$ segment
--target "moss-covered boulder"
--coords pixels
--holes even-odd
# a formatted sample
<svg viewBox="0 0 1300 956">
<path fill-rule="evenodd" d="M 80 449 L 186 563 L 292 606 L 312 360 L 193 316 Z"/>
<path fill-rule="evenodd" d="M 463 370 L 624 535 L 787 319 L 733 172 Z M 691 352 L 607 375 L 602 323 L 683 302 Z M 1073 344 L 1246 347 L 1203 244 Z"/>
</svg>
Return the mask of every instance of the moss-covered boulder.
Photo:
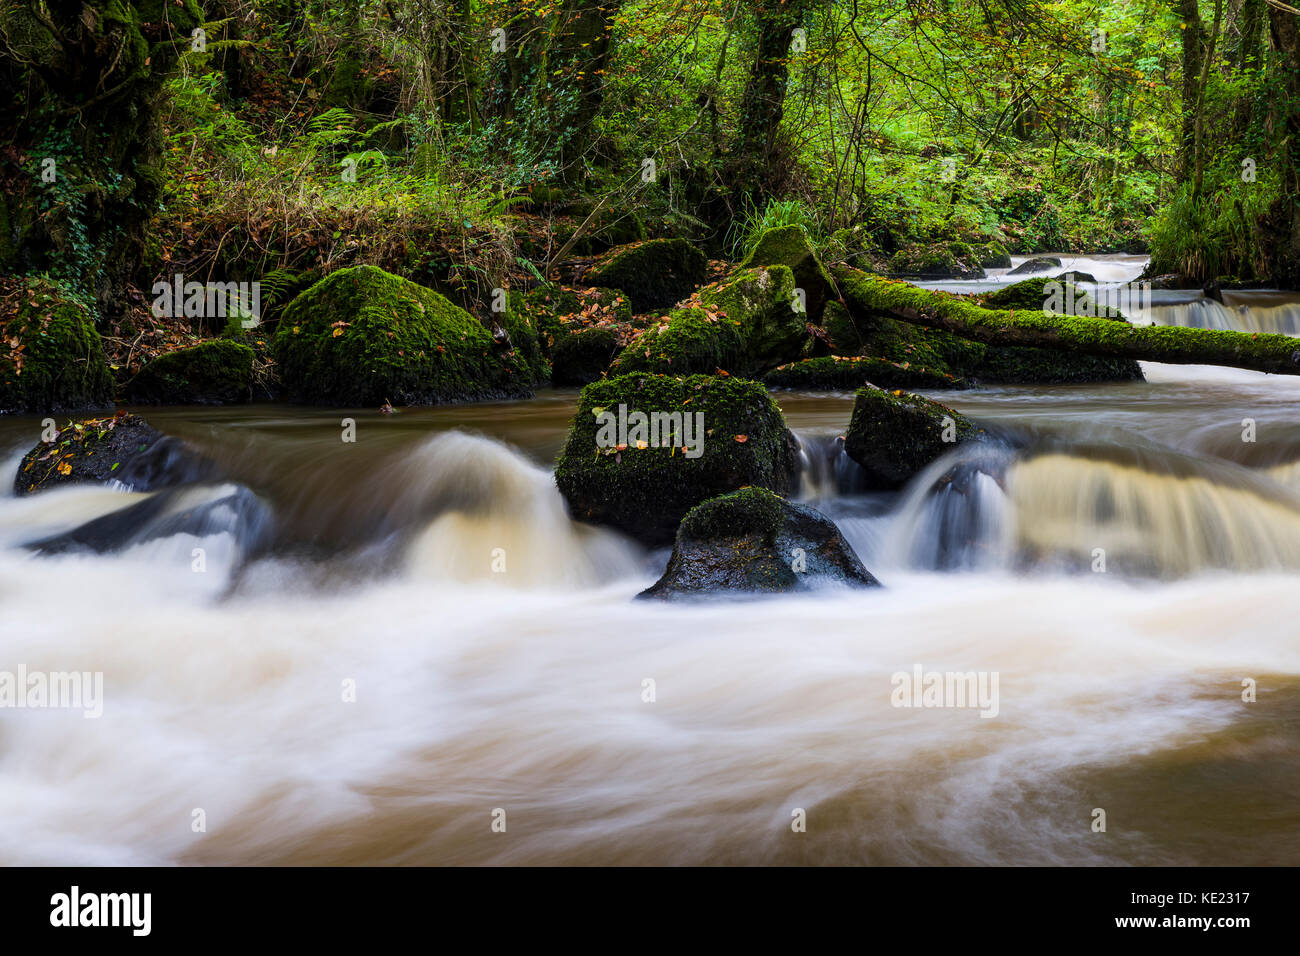
<svg viewBox="0 0 1300 956">
<path fill-rule="evenodd" d="M 832 355 L 803 360 L 781 366 L 765 375 L 762 380 L 771 387 L 807 390 L 855 390 L 868 382 L 884 388 L 908 388 L 944 389 L 965 387 L 965 381 L 948 374 L 908 362 L 898 363 L 874 356 L 846 356 Z"/>
<path fill-rule="evenodd" d="M 982 269 L 1010 269 L 1012 264 L 1011 258 L 1006 248 L 1001 242 L 994 240 L 986 243 L 976 245 L 972 247 L 975 260 Z"/>
<path fill-rule="evenodd" d="M 708 258 L 686 240 L 676 238 L 652 240 L 616 250 L 585 276 L 585 283 L 591 286 L 620 290 L 628 295 L 634 312 L 641 312 L 669 307 L 687 296 L 708 278 Z"/>
<path fill-rule="evenodd" d="M 834 282 L 819 260 L 803 228 L 797 225 L 765 229 L 755 246 L 740 265 L 741 270 L 755 267 L 783 265 L 791 269 L 797 288 L 803 290 L 808 321 L 819 322 L 827 300 L 834 296 Z"/>
<path fill-rule="evenodd" d="M 867 486 L 876 489 L 892 489 L 900 487 L 925 467 L 958 444 L 981 434 L 974 424 L 953 409 L 934 401 L 898 390 L 889 391 L 872 386 L 864 386 L 857 392 L 845 444 L 845 451 L 865 472 Z"/>
<path fill-rule="evenodd" d="M 609 525 L 653 546 L 670 543 L 684 514 L 703 500 L 746 486 L 759 486 L 786 495 L 798 485 L 798 447 L 769 391 L 759 383 L 725 376 L 674 376 L 630 374 L 594 382 L 582 390 L 570 432 L 557 464 L 556 481 L 575 519 Z"/>
<path fill-rule="evenodd" d="M 91 309 L 73 297 L 58 283 L 41 277 L 0 280 L 0 414 L 31 412 L 35 413 L 110 406 L 112 401 L 113 383 Z"/>
<path fill-rule="evenodd" d="M 287 396 L 298 401 L 345 406 L 377 405 L 387 400 L 397 404 L 432 404 L 529 395 L 534 373 L 519 350 L 506 339 L 498 340 L 482 323 L 434 291 L 369 265 L 335 271 L 297 297 L 285 310 L 271 346 Z"/>
<path fill-rule="evenodd" d="M 775 266 L 743 270 L 725 281 L 701 290 L 686 307 L 676 309 L 640 333 L 614 363 L 611 374 L 646 371 L 664 374 L 711 373 L 720 369 L 744 377 L 754 376 L 799 356 L 809 338 L 807 318 L 795 308 L 795 277 L 787 266 Z"/>
<path fill-rule="evenodd" d="M 550 379 L 550 367 L 542 345 L 539 319 L 530 312 L 511 308 L 507 297 L 506 309 L 495 317 L 499 324 L 492 330 L 499 347 L 503 346 L 513 353 L 513 357 L 525 372 L 525 383 L 529 388 Z"/>
<path fill-rule="evenodd" d="M 959 279 L 979 279 L 985 277 L 985 273 L 971 247 L 965 243 L 955 242 L 933 242 L 921 244 L 911 244 L 900 249 L 889 259 L 888 269 L 894 276 L 928 280 Z"/>
<path fill-rule="evenodd" d="M 118 482 L 130 490 L 145 491 L 219 477 L 219 470 L 214 463 L 173 438 L 161 434 L 138 415 L 120 413 L 115 416 L 67 421 L 48 441 L 41 440 L 22 458 L 14 479 L 14 492 L 21 496 L 54 487 L 73 484 Z"/>
<path fill-rule="evenodd" d="M 669 600 L 733 593 L 785 593 L 837 586 L 878 587 L 878 581 L 868 572 L 832 521 L 809 507 L 791 503 L 763 488 L 748 488 L 708 500 L 689 511 L 678 529 L 671 558 L 662 577 L 639 597 Z"/>
<path fill-rule="evenodd" d="M 162 355 L 145 365 L 124 388 L 125 398 L 132 403 L 157 404 L 231 404 L 245 402 L 250 399 L 254 350 L 243 343 L 222 339 L 200 343 L 194 346 Z"/>
<path fill-rule="evenodd" d="M 568 386 L 585 385 L 602 377 L 621 350 L 618 335 L 614 329 L 597 327 L 583 330 L 564 336 L 552 349 L 552 383 L 557 386 Z"/>
</svg>

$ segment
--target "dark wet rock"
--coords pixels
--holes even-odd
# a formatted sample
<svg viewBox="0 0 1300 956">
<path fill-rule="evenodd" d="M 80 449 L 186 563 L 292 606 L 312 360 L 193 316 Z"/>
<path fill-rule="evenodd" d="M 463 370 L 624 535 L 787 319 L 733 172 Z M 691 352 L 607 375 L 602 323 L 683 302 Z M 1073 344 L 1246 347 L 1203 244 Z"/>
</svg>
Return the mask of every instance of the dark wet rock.
<svg viewBox="0 0 1300 956">
<path fill-rule="evenodd" d="M 21 460 L 14 481 L 15 495 L 24 495 L 67 484 L 118 482 L 128 490 L 147 491 L 221 477 L 218 467 L 211 461 L 173 437 L 162 435 L 138 415 L 120 414 L 109 418 L 68 421 L 50 442 L 40 441 Z"/>
<path fill-rule="evenodd" d="M 216 486 L 208 485 L 165 489 L 142 500 L 63 532 L 26 544 L 27 548 L 41 555 L 48 555 L 82 551 L 106 553 L 182 534 L 200 538 L 216 534 L 230 534 L 241 554 L 256 552 L 270 539 L 274 522 L 269 508 L 246 487 L 232 485 Z"/>
<path fill-rule="evenodd" d="M 982 433 L 969 419 L 945 405 L 900 390 L 888 391 L 868 385 L 857 392 L 845 444 L 845 452 L 864 469 L 868 488 L 893 489 L 901 486 L 932 462 L 961 442 L 978 437 Z"/>
<path fill-rule="evenodd" d="M 1090 273 L 1078 271 L 1066 271 L 1056 278 L 1063 282 L 1097 284 L 1098 280 Z"/>
<path fill-rule="evenodd" d="M 831 520 L 811 508 L 789 502 L 765 489 L 748 488 L 706 501 L 692 509 L 680 523 L 670 561 L 662 577 L 639 597 L 668 600 L 732 593 L 781 593 L 804 591 L 826 586 L 875 587 L 880 584 L 866 569 Z"/>
<path fill-rule="evenodd" d="M 583 278 L 591 286 L 620 290 L 630 298 L 633 311 L 637 313 L 672 306 L 706 281 L 708 270 L 708 258 L 684 239 L 659 239 L 616 250 Z"/>
<path fill-rule="evenodd" d="M 1030 275 L 1062 268 L 1062 261 L 1056 257 L 1035 257 L 1010 270 L 1009 275 Z"/>
</svg>

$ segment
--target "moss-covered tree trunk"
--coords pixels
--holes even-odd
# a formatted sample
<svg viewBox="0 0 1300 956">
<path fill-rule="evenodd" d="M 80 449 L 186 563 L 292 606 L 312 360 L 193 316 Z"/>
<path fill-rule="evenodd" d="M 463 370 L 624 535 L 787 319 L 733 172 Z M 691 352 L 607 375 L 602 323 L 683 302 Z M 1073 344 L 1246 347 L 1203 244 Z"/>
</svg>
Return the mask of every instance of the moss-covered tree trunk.
<svg viewBox="0 0 1300 956">
<path fill-rule="evenodd" d="M 1135 326 L 1115 319 L 1052 315 L 1040 310 L 995 310 L 978 307 L 964 297 L 921 289 L 902 282 L 886 280 L 846 267 L 836 270 L 836 278 L 850 312 L 865 316 L 879 314 L 912 324 L 939 329 L 970 340 L 994 346 L 1023 346 L 1074 352 L 1098 356 L 1181 364 L 1212 364 L 1281 374 L 1300 375 L 1300 340 L 1288 336 L 1164 326 Z"/>
<path fill-rule="evenodd" d="M 491 133 L 498 151 L 511 153 L 520 165 L 550 167 L 556 180 L 575 185 L 584 179 L 593 141 L 594 123 L 602 101 L 605 71 L 610 58 L 613 22 L 623 0 L 564 0 L 557 11 L 545 17 L 530 16 L 520 5 L 504 24 L 506 50 L 494 54 L 485 101 L 485 115 L 496 121 Z"/>
<path fill-rule="evenodd" d="M 48 0 L 14 7 L 5 12 L 2 79 L 9 89 L 0 90 L 0 125 L 14 130 L 13 150 L 6 162 L 3 218 L 14 244 L 0 247 L 0 265 L 17 272 L 46 272 L 94 296 L 103 315 L 122 308 L 126 287 L 136 279 L 145 248 L 145 226 L 156 209 L 162 191 L 161 146 L 156 118 L 164 77 L 190 45 L 193 31 L 204 19 L 194 0 L 154 0 L 147 2 Z"/>
</svg>

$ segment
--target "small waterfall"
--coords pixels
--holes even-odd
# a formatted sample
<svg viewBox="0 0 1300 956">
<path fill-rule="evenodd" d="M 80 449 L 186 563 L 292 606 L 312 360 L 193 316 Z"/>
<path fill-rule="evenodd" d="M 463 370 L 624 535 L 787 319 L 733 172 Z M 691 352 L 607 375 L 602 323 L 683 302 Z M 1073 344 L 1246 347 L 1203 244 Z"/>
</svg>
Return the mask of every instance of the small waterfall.
<svg viewBox="0 0 1300 956">
<path fill-rule="evenodd" d="M 1275 571 L 1300 569 L 1300 494 L 1271 477 L 1290 478 L 1290 466 L 1258 472 L 1232 463 L 1188 457 L 1171 452 L 1115 446 L 1046 448 L 1017 453 L 1003 447 L 958 449 L 932 465 L 913 482 L 887 534 L 883 558 L 904 567 L 945 570 L 1002 568 L 1094 571 L 1171 578 L 1207 571 Z"/>
<path fill-rule="evenodd" d="M 1147 307 L 1134 309 L 1129 318 L 1136 322 L 1207 329 L 1300 336 L 1300 302 L 1295 296 L 1277 293 L 1224 292 L 1224 303 L 1204 297 L 1182 301 L 1162 302 L 1157 299 Z"/>
<path fill-rule="evenodd" d="M 796 431 L 795 436 L 798 443 L 801 467 L 799 499 L 812 502 L 827 501 L 843 496 L 863 492 L 865 485 L 862 470 L 845 452 L 843 434 L 839 431 Z"/>
<path fill-rule="evenodd" d="M 1006 471 L 1014 453 L 1010 447 L 994 441 L 960 446 L 933 463 L 911 482 L 881 543 L 880 558 L 886 565 L 936 570 L 970 570 L 1005 566 L 1009 551 L 1007 496 L 1003 487 Z"/>
<path fill-rule="evenodd" d="M 404 494 L 410 508 L 437 512 L 424 528 L 416 534 L 408 550 L 408 563 L 418 578 L 439 582 L 472 582 L 518 588 L 591 586 L 640 572 L 639 549 L 617 533 L 573 523 L 549 470 L 533 465 L 501 442 L 461 432 L 446 432 L 428 440 L 410 454 L 401 467 Z"/>
</svg>

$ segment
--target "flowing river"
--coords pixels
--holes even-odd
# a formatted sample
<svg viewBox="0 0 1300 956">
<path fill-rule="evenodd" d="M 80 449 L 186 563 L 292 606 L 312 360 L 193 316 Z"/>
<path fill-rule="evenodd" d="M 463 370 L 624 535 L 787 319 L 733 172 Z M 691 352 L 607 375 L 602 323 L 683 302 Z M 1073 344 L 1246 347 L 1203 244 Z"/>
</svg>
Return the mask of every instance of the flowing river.
<svg viewBox="0 0 1300 956">
<path fill-rule="evenodd" d="M 893 864 L 1295 864 L 1300 853 L 1300 455 L 1300 379 L 1222 369 L 1145 365 L 1146 383 L 926 392 L 1009 437 L 979 449 L 957 449 L 896 495 L 863 494 L 836 438 L 848 424 L 852 393 L 777 393 L 805 454 L 802 497 L 832 517 L 884 589 L 669 606 L 633 600 L 667 560 L 612 533 L 571 523 L 549 473 L 578 393 L 548 390 L 533 401 L 403 410 L 396 414 L 283 406 L 141 409 L 156 428 L 190 442 L 224 467 L 230 483 L 189 487 L 164 510 L 131 526 L 124 549 L 34 552 L 28 548 L 146 496 L 82 486 L 16 499 L 9 488 L 20 455 L 40 437 L 39 418 L 0 419 L 0 670 L 103 672 L 102 717 L 61 709 L 0 709 L 0 864 L 830 863 Z M 1284 332 L 1296 298 L 1241 292 L 1219 307 L 1183 293 L 1153 304 L 1147 320 Z M 894 675 L 915 670 L 997 675 L 998 709 L 894 707 Z M 1115 282 L 1136 276 L 1142 260 L 1117 256 L 1073 265 Z M 356 442 L 342 441 L 342 418 L 356 419 Z"/>
</svg>

